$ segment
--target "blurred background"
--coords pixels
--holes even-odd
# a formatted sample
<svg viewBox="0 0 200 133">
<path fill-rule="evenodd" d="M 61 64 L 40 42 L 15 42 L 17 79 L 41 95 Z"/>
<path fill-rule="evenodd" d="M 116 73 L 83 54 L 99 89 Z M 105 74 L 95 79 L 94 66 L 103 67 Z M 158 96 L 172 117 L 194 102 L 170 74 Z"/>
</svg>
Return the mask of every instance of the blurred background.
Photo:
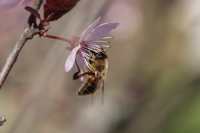
<svg viewBox="0 0 200 133">
<path fill-rule="evenodd" d="M 199 133 L 200 131 L 200 65 L 200 13 L 200 0 L 89 0 L 81 0 L 73 10 L 57 21 L 52 23 L 49 33 L 63 36 L 67 38 L 74 35 L 80 35 L 83 30 L 98 16 L 102 16 L 104 21 L 108 22 L 113 21 L 120 22 L 120 27 L 113 31 L 113 38 L 111 47 L 108 52 L 110 66 L 109 67 L 108 77 L 105 83 L 105 89 L 104 104 L 101 103 L 101 92 L 99 91 L 93 96 L 85 96 L 81 97 L 76 95 L 77 91 L 82 82 L 72 80 L 73 71 L 69 73 L 64 73 L 64 63 L 69 53 L 66 49 L 66 44 L 62 42 L 38 38 L 37 37 L 27 43 L 3 88 L 0 92 L 0 114 L 7 116 L 7 122 L 0 129 L 0 133 L 107 133 Z M 27 25 L 26 22 L 29 14 L 24 10 L 22 5 L 18 4 L 20 0 L 13 1 L 0 0 L 0 68 L 2 68 L 9 54 L 19 37 L 21 33 Z"/>
</svg>

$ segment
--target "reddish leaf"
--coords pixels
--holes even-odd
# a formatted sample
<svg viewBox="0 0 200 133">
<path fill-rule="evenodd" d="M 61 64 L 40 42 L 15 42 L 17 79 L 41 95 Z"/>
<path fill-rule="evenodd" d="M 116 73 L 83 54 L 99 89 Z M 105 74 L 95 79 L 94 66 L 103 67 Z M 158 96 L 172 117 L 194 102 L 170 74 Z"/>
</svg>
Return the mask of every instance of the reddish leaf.
<svg viewBox="0 0 200 133">
<path fill-rule="evenodd" d="M 38 28 L 37 19 L 37 18 L 41 20 L 40 14 L 39 14 L 37 10 L 31 7 L 27 6 L 25 8 L 26 11 L 27 9 L 28 13 L 29 11 L 31 15 L 30 15 L 28 19 L 28 23 L 30 27 L 32 26 L 36 28 Z"/>
<path fill-rule="evenodd" d="M 36 18 L 41 19 L 40 15 L 37 10 L 31 7 L 27 6 L 26 5 L 25 10 L 26 10 L 35 16 Z"/>
<path fill-rule="evenodd" d="M 64 14 L 68 12 L 76 5 L 79 0 L 46 0 L 46 2 L 44 6 L 44 19 L 47 21 L 53 21 L 58 19 L 64 15 Z"/>
</svg>

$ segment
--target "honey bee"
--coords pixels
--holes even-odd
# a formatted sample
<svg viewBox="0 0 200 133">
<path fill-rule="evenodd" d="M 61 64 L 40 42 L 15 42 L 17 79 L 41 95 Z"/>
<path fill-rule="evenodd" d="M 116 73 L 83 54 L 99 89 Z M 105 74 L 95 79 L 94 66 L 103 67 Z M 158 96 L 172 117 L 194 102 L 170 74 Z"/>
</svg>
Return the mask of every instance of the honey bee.
<svg viewBox="0 0 200 133">
<path fill-rule="evenodd" d="M 78 65 L 76 61 L 76 63 L 77 69 L 78 67 L 78 72 L 74 73 L 73 78 L 74 80 L 82 78 L 84 81 L 78 91 L 78 95 L 80 95 L 80 96 L 93 94 L 97 91 L 96 90 L 100 88 L 101 89 L 103 94 L 104 94 L 104 80 L 105 80 L 108 68 L 108 58 L 105 52 L 103 51 L 100 52 L 91 54 L 93 55 L 89 60 L 89 64 L 91 68 L 91 69 L 87 70 L 89 71 L 83 72 L 81 74 L 80 69 Z"/>
<path fill-rule="evenodd" d="M 78 91 L 78 95 L 87 95 L 95 93 L 99 88 L 101 89 L 104 94 L 104 80 L 105 80 L 108 68 L 108 58 L 106 54 L 106 50 L 110 47 L 110 41 L 108 40 L 112 39 L 111 32 L 113 30 L 117 28 L 119 24 L 120 23 L 116 22 L 101 23 L 101 18 L 99 17 L 83 31 L 79 37 L 73 40 L 73 39 L 68 43 L 72 45 L 70 49 L 71 51 L 65 63 L 65 71 L 68 72 L 73 68 L 74 64 L 75 64 L 78 70 L 75 74 L 74 72 L 73 78 L 74 80 L 79 79 L 83 82 L 81 86 Z"/>
</svg>

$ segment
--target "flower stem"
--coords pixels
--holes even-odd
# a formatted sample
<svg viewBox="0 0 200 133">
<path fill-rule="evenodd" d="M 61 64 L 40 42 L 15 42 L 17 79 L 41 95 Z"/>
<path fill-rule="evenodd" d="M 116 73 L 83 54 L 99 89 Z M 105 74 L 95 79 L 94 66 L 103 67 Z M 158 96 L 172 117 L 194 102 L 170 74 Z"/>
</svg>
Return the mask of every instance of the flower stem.
<svg viewBox="0 0 200 133">
<path fill-rule="evenodd" d="M 9 74 L 16 62 L 23 48 L 27 42 L 27 41 L 32 39 L 36 34 L 37 36 L 38 30 L 31 27 L 27 27 L 21 35 L 19 39 L 16 43 L 13 49 L 10 53 L 3 68 L 2 69 L 0 75 L 0 89 L 1 89 L 5 82 Z M 37 10 L 39 10 L 43 2 L 43 0 L 35 0 L 34 7 Z"/>
<path fill-rule="evenodd" d="M 48 34 L 44 35 L 43 37 L 51 39 L 54 39 L 62 41 L 69 43 L 71 43 L 71 41 L 65 38 L 61 37 Z"/>
</svg>

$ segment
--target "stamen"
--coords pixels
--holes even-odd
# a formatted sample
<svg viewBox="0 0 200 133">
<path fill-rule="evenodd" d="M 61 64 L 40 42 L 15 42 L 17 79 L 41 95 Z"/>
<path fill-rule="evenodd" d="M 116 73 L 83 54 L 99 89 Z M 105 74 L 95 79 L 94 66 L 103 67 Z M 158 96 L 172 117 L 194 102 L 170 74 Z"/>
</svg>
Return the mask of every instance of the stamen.
<svg viewBox="0 0 200 133">
<path fill-rule="evenodd" d="M 114 38 L 112 36 L 108 36 L 106 37 L 101 38 L 104 40 L 105 38 L 106 40 Z"/>
<path fill-rule="evenodd" d="M 106 48 L 110 48 L 111 46 L 110 45 L 106 45 L 102 44 L 101 47 Z M 94 46 L 100 46 L 98 44 L 94 44 Z"/>
<path fill-rule="evenodd" d="M 108 44 L 108 41 L 104 40 L 99 40 L 97 41 L 90 41 L 86 44 L 91 44 L 96 43 L 103 44 L 101 43 L 105 44 Z"/>
</svg>

